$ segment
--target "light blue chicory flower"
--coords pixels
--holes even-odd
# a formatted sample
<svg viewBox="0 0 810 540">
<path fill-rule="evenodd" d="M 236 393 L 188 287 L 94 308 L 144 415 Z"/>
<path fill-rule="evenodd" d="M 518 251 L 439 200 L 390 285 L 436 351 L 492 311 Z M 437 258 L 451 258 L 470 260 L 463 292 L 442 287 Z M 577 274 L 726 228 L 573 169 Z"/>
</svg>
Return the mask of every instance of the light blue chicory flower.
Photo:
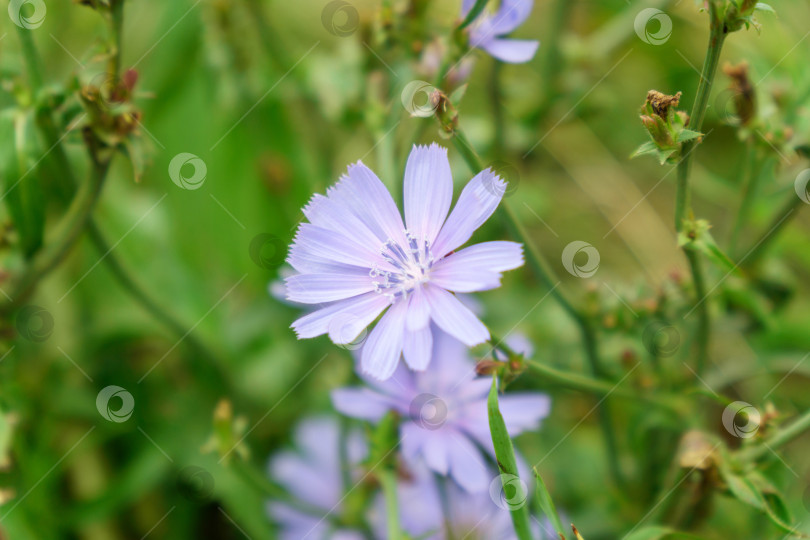
<svg viewBox="0 0 810 540">
<path fill-rule="evenodd" d="M 276 501 L 269 501 L 267 507 L 269 515 L 279 525 L 279 539 L 284 540 L 363 540 L 367 537 L 359 531 L 337 527 L 333 523 L 343 510 L 342 505 L 345 492 L 353 487 L 344 485 L 341 457 L 344 452 L 351 470 L 349 477 L 351 481 L 358 481 L 360 474 L 359 463 L 367 456 L 367 443 L 360 431 L 350 431 L 344 440 L 345 446 L 343 453 L 340 448 L 340 431 L 337 419 L 330 417 L 316 417 L 305 420 L 297 428 L 293 437 L 298 451 L 284 451 L 272 457 L 269 466 L 270 476 L 290 493 L 300 505 Z"/>
<path fill-rule="evenodd" d="M 509 506 L 500 499 L 496 499 L 490 491 L 471 493 L 442 478 L 438 478 L 428 470 L 423 467 L 407 471 L 409 476 L 400 478 L 397 488 L 397 498 L 401 528 L 412 538 L 431 540 L 463 539 L 468 540 L 517 540 L 510 515 Z M 369 518 L 376 538 L 385 538 L 386 515 L 384 501 L 380 495 L 373 506 Z M 547 540 L 559 538 L 546 518 L 539 522 L 533 519 L 531 525 L 532 537 Z M 522 501 L 511 500 L 515 506 L 529 504 L 530 498 L 529 493 Z M 493 470 L 492 475 L 497 483 L 501 480 Z"/>
<path fill-rule="evenodd" d="M 403 460 L 413 468 L 426 467 L 438 474 L 449 476 L 469 492 L 486 491 L 494 478 L 486 455 L 494 456 L 487 414 L 487 399 L 492 379 L 475 377 L 475 363 L 464 344 L 437 328 L 433 328 L 432 370 L 425 372 L 412 372 L 400 366 L 389 380 L 380 382 L 364 376 L 367 387 L 336 389 L 332 394 L 333 404 L 338 411 L 348 416 L 377 422 L 391 409 L 401 414 L 400 445 Z M 541 421 L 550 412 L 550 399 L 537 391 L 506 394 L 500 398 L 500 408 L 511 436 L 538 428 Z"/>
<path fill-rule="evenodd" d="M 503 36 L 512 32 L 528 18 L 533 6 L 533 0 L 501 0 L 498 10 L 493 14 L 484 11 L 469 27 L 470 46 L 484 50 L 494 57 L 504 62 L 513 63 L 522 63 L 531 60 L 534 56 L 539 45 L 538 41 L 530 40 L 504 39 Z M 475 4 L 475 0 L 462 0 L 461 18 L 465 17 Z"/>
<path fill-rule="evenodd" d="M 392 376 L 402 355 L 411 369 L 424 371 L 430 361 L 433 342 L 432 323 L 470 347 L 490 339 L 486 326 L 452 293 L 467 293 L 500 287 L 501 273 L 523 265 L 523 247 L 515 242 L 497 241 L 480 243 L 457 251 L 494 212 L 504 193 L 506 184 L 492 169 L 481 171 L 466 185 L 449 215 L 453 192 L 453 182 L 446 149 L 435 144 L 413 147 L 404 172 L 404 223 L 396 205 L 380 179 L 361 162 L 350 166 L 346 175 L 324 195 L 315 195 L 303 211 L 309 222 L 300 225 L 287 260 L 297 273 L 285 279 L 289 301 L 310 304 L 321 304 L 321 308 L 295 321 L 292 326 L 300 340 L 326 334 L 337 344 L 350 344 L 383 313 L 364 345 L 361 360 L 361 371 L 380 381 Z"/>
</svg>

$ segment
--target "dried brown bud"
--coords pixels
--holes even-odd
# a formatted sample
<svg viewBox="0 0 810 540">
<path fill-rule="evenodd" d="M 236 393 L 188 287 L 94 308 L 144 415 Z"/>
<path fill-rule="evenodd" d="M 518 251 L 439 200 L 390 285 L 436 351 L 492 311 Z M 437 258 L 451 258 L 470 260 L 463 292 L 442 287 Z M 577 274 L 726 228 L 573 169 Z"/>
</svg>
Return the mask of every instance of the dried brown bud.
<svg viewBox="0 0 810 540">
<path fill-rule="evenodd" d="M 678 106 L 682 92 L 678 92 L 674 95 L 667 95 L 655 90 L 650 90 L 647 95 L 646 101 L 650 104 L 654 112 L 663 119 L 666 120 L 668 115 L 669 108 Z"/>
<path fill-rule="evenodd" d="M 754 117 L 756 109 L 756 102 L 754 88 L 749 78 L 749 65 L 744 61 L 736 65 L 726 64 L 723 68 L 724 73 L 731 79 L 731 83 L 730 88 L 734 94 L 733 101 L 736 113 L 739 118 L 742 125 L 748 125 Z"/>
<path fill-rule="evenodd" d="M 491 360 L 486 359 L 479 361 L 476 365 L 475 370 L 477 375 L 482 376 L 487 375 L 491 375 L 495 373 L 501 369 L 505 364 L 502 362 Z"/>
<path fill-rule="evenodd" d="M 698 469 L 705 470 L 710 468 L 717 463 L 717 457 L 715 451 L 716 446 L 710 441 L 704 433 L 696 430 L 692 430 L 687 432 L 682 438 L 678 454 L 678 462 L 681 467 L 687 469 Z"/>
</svg>

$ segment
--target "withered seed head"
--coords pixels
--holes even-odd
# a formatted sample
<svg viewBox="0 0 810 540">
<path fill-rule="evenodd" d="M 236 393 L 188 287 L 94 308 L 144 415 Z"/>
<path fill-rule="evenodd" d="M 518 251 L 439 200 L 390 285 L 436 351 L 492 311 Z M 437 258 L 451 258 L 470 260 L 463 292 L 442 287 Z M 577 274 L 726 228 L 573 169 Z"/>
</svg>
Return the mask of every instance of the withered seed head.
<svg viewBox="0 0 810 540">
<path fill-rule="evenodd" d="M 667 95 L 655 90 L 650 90 L 647 95 L 646 101 L 651 105 L 654 112 L 663 119 L 666 120 L 668 113 L 670 107 L 678 107 L 682 92 L 678 92 L 674 95 Z"/>
<path fill-rule="evenodd" d="M 747 62 L 744 61 L 736 65 L 728 64 L 723 65 L 723 71 L 731 80 L 730 88 L 734 93 L 734 107 L 742 125 L 748 125 L 754 116 L 756 109 L 756 102 L 754 88 L 749 79 L 749 67 Z"/>
</svg>

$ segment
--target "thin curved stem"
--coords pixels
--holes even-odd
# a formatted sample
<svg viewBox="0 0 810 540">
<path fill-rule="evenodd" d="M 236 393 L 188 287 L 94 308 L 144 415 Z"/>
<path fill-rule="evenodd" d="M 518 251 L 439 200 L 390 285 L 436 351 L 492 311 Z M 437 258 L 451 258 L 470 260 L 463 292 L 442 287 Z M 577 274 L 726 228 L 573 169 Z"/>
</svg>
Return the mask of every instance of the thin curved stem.
<svg viewBox="0 0 810 540">
<path fill-rule="evenodd" d="M 103 162 L 94 161 L 89 180 L 81 185 L 68 210 L 60 223 L 54 236 L 55 238 L 38 251 L 23 271 L 13 280 L 9 290 L 9 296 L 13 299 L 4 303 L 0 308 L 0 312 L 6 313 L 21 303 L 31 294 L 38 283 L 49 273 L 60 264 L 76 243 L 87 224 L 100 194 L 103 183 L 109 168 L 109 161 Z"/>
<path fill-rule="evenodd" d="M 810 430 L 810 410 L 805 412 L 791 424 L 779 430 L 765 441 L 755 446 L 743 450 L 739 452 L 740 459 L 744 461 L 756 461 L 774 450 L 779 448 L 785 445 L 804 433 Z"/>
<path fill-rule="evenodd" d="M 606 377 L 607 373 L 602 366 L 599 354 L 595 329 L 587 317 L 579 311 L 560 287 L 560 280 L 556 278 L 550 265 L 531 240 L 520 222 L 507 204 L 503 203 L 499 206 L 513 236 L 523 243 L 529 263 L 540 282 L 548 288 L 551 294 L 576 323 L 581 333 L 587 360 L 594 375 L 599 378 Z M 607 400 L 602 400 L 598 405 L 598 418 L 607 449 L 609 466 L 616 485 L 622 490 L 626 484 L 619 463 L 617 445 L 611 419 L 611 409 Z M 484 168 L 480 160 L 462 132 L 457 129 L 452 140 L 474 174 L 479 172 Z"/>
<path fill-rule="evenodd" d="M 184 340 L 197 355 L 216 363 L 216 355 L 192 334 L 184 324 L 163 308 L 143 289 L 137 283 L 114 253 L 91 214 L 87 220 L 87 229 L 90 240 L 103 257 L 103 261 L 124 290 L 128 292 L 150 314 L 173 333 Z M 50 153 L 54 160 L 59 173 L 54 175 L 60 197 L 66 204 L 77 188 L 78 183 L 75 177 L 73 168 L 66 154 L 58 131 L 50 111 L 44 109 L 37 112 L 37 125 L 46 143 L 51 149 Z M 111 5 L 110 22 L 112 30 L 112 55 L 108 68 L 116 81 L 120 72 L 121 40 L 124 0 L 114 0 Z M 30 82 L 33 90 L 37 93 L 43 84 L 40 58 L 29 31 L 22 31 L 20 38 L 23 42 L 23 49 Z M 27 286 L 35 286 L 32 275 Z"/>
<path fill-rule="evenodd" d="M 745 145 L 746 158 L 743 173 L 743 183 L 742 187 L 743 191 L 739 209 L 733 226 L 729 243 L 729 252 L 732 256 L 736 255 L 739 242 L 740 236 L 745 225 L 747 223 L 757 186 L 758 173 L 756 165 L 756 151 L 755 140 L 753 136 L 749 136 Z"/>
<path fill-rule="evenodd" d="M 384 470 L 377 475 L 382 486 L 385 502 L 387 529 L 387 538 L 394 540 L 399 540 L 401 537 L 401 530 L 399 516 L 399 509 L 397 499 L 397 480 L 394 472 L 389 470 Z"/>
<path fill-rule="evenodd" d="M 712 83 L 715 76 L 722 48 L 726 35 L 723 23 L 718 14 L 715 6 L 711 3 L 710 8 L 711 26 L 708 47 L 695 100 L 690 117 L 690 129 L 700 131 L 706 111 Z M 684 245 L 684 251 L 687 258 L 695 287 L 695 302 L 698 315 L 696 372 L 701 375 L 707 362 L 711 332 L 711 324 L 706 297 L 705 283 L 699 254 L 688 245 Z M 693 157 L 692 150 L 698 139 L 693 139 L 683 144 L 682 151 L 683 157 L 677 167 L 677 185 L 675 211 L 675 228 L 680 233 L 684 228 L 684 221 L 692 216 L 691 193 L 689 184 L 691 164 Z"/>
</svg>

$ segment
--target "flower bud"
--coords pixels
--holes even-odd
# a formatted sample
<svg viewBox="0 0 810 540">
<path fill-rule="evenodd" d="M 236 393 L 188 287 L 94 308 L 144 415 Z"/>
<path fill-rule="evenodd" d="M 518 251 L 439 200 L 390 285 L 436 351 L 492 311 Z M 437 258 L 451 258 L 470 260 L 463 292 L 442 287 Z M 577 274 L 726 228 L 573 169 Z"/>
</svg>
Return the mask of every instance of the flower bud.
<svg viewBox="0 0 810 540">
<path fill-rule="evenodd" d="M 730 89 L 734 92 L 734 100 L 733 100 L 735 111 L 743 126 L 748 125 L 754 117 L 756 112 L 756 102 L 754 88 L 750 81 L 748 73 L 749 68 L 747 62 L 742 62 L 736 65 L 726 64 L 723 68 L 724 73 L 731 79 Z"/>
</svg>

